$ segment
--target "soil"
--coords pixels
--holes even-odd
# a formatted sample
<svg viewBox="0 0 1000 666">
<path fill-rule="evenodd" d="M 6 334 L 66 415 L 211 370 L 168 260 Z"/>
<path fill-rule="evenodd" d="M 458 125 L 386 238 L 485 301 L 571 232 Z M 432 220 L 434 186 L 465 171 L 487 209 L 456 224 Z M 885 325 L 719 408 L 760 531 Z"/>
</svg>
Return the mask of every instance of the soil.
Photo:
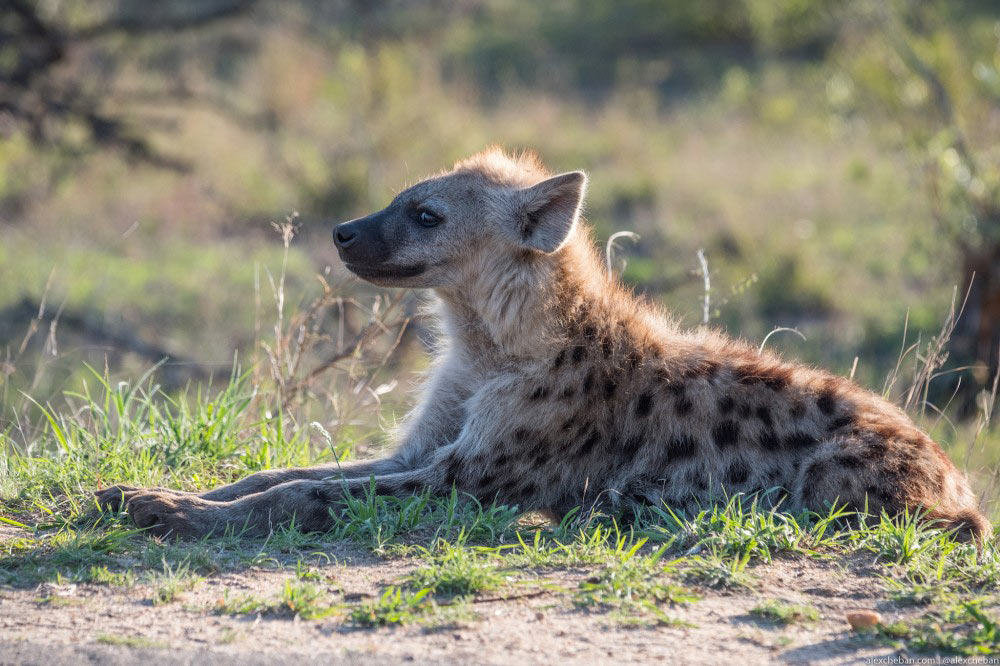
<svg viewBox="0 0 1000 666">
<path fill-rule="evenodd" d="M 582 569 L 537 573 L 552 586 L 514 589 L 478 599 L 470 605 L 474 616 L 435 626 L 410 625 L 372 629 L 351 626 L 342 613 L 315 620 L 274 614 L 223 615 L 214 611 L 223 595 L 274 598 L 295 572 L 266 566 L 210 574 L 173 602 L 154 606 L 149 585 L 125 587 L 102 584 L 45 584 L 35 587 L 0 587 L 0 664 L 205 664 L 323 663 L 344 664 L 449 663 L 488 664 L 554 663 L 565 664 L 625 663 L 718 664 L 801 663 L 832 664 L 864 662 L 868 658 L 895 654 L 894 649 L 853 633 L 844 619 L 848 611 L 873 608 L 891 621 L 920 611 L 887 603 L 881 582 L 861 557 L 825 561 L 796 556 L 753 568 L 760 582 L 755 590 L 698 590 L 701 600 L 667 609 L 668 615 L 691 625 L 630 628 L 604 612 L 574 606 L 571 593 L 591 572 Z M 316 582 L 345 603 L 376 597 L 386 584 L 397 583 L 414 564 L 409 560 L 379 559 L 346 543 L 326 552 L 331 561 L 313 558 Z M 783 626 L 748 613 L 763 598 L 813 605 L 822 615 L 818 621 Z M 11 531 L 0 531 L 0 539 L 13 537 Z"/>
</svg>

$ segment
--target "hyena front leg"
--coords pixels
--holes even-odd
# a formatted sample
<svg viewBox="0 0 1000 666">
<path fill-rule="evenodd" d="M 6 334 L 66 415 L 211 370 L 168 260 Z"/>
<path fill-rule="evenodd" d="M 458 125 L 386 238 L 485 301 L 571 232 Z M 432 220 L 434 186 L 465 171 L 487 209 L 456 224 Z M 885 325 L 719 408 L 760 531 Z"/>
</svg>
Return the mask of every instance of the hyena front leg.
<svg viewBox="0 0 1000 666">
<path fill-rule="evenodd" d="M 94 493 L 101 508 L 116 510 L 130 503 L 132 498 L 141 495 L 157 494 L 200 499 L 215 502 L 229 502 L 291 481 L 351 478 L 367 479 L 373 475 L 378 477 L 428 465 L 436 449 L 454 441 L 460 431 L 465 418 L 463 404 L 467 391 L 458 386 L 458 378 L 450 376 L 434 380 L 426 396 L 407 417 L 401 435 L 401 442 L 392 456 L 379 460 L 338 463 L 313 467 L 262 471 L 251 475 L 235 483 L 203 493 L 195 493 L 159 488 L 146 489 L 117 485 Z"/>
<path fill-rule="evenodd" d="M 265 535 L 280 526 L 294 523 L 303 531 L 326 531 L 332 526 L 331 509 L 336 509 L 345 495 L 362 496 L 370 487 L 374 478 L 376 494 L 404 496 L 428 487 L 434 493 L 443 494 L 454 485 L 464 486 L 463 480 L 451 477 L 448 467 L 433 464 L 424 468 L 361 478 L 288 481 L 259 492 L 230 501 L 214 501 L 195 496 L 182 496 L 171 493 L 137 491 L 128 495 L 126 502 L 128 512 L 138 527 L 147 528 L 152 535 L 196 538 L 228 530 L 253 536 Z M 435 462 L 439 463 L 442 457 L 439 449 Z"/>
<path fill-rule="evenodd" d="M 117 485 L 95 493 L 99 504 L 103 509 L 117 510 L 130 502 L 131 497 L 141 494 L 150 494 L 155 493 L 163 495 L 173 494 L 179 497 L 193 497 L 216 502 L 227 502 L 264 491 L 274 486 L 297 480 L 315 480 L 345 478 L 368 478 L 373 475 L 389 474 L 405 469 L 405 464 L 400 459 L 394 458 L 331 464 L 305 468 L 292 468 L 257 472 L 237 482 L 203 493 L 188 492 L 162 488 L 138 488 L 122 485 Z"/>
</svg>

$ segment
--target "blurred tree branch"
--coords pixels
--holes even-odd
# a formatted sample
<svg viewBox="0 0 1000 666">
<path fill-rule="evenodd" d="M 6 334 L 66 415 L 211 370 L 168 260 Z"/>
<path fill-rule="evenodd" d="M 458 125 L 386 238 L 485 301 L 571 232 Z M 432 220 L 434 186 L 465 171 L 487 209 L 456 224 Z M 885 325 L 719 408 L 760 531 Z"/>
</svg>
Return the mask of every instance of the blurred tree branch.
<svg viewBox="0 0 1000 666">
<path fill-rule="evenodd" d="M 75 123 L 86 128 L 94 144 L 122 150 L 130 159 L 173 170 L 185 171 L 190 167 L 184 160 L 165 154 L 151 144 L 142 131 L 133 126 L 124 114 L 106 110 L 109 102 L 123 102 L 113 89 L 100 96 L 86 93 L 78 82 L 57 71 L 69 60 L 73 50 L 85 44 L 116 36 L 139 38 L 150 35 L 202 29 L 246 13 L 256 4 L 256 0 L 231 0 L 224 2 L 200 2 L 181 12 L 160 6 L 157 10 L 142 9 L 140 13 L 114 15 L 86 27 L 75 28 L 44 16 L 38 3 L 31 0 L 8 0 L 0 6 L 0 44 L 6 58 L 0 59 L 0 115 L 27 129 L 28 134 L 34 142 L 65 143 L 58 129 L 60 125 Z M 221 109 L 246 122 L 248 118 L 214 99 L 214 108 Z M 189 91 L 185 100 L 194 100 L 197 96 Z"/>
<path fill-rule="evenodd" d="M 218 21 L 238 16 L 249 10 L 258 0 L 235 0 L 214 5 L 203 2 L 198 4 L 199 11 L 173 15 L 169 12 L 143 10 L 141 14 L 116 17 L 100 23 L 74 31 L 70 38 L 75 41 L 98 39 L 117 33 L 133 36 L 144 34 L 177 32 L 205 27 Z"/>
</svg>

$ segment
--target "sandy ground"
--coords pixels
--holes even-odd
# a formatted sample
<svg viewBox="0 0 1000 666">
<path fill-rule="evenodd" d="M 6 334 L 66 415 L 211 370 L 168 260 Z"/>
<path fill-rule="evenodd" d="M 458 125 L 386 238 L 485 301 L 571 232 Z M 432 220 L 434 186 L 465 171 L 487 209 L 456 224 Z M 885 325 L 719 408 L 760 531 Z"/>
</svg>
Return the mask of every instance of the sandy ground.
<svg viewBox="0 0 1000 666">
<path fill-rule="evenodd" d="M 866 657 L 894 654 L 893 650 L 851 633 L 845 620 L 846 611 L 874 607 L 890 620 L 915 612 L 896 609 L 885 601 L 880 581 L 859 559 L 838 562 L 791 558 L 754 568 L 761 582 L 755 591 L 698 590 L 702 600 L 667 611 L 673 617 L 693 624 L 689 627 L 630 628 L 617 623 L 607 613 L 574 607 L 570 593 L 589 572 L 576 570 L 542 573 L 543 578 L 566 591 L 533 587 L 531 593 L 512 588 L 513 599 L 501 599 L 496 594 L 470 604 L 475 617 L 459 622 L 430 627 L 415 625 L 367 630 L 350 626 L 342 614 L 316 620 L 266 615 L 226 616 L 212 611 L 224 594 L 275 597 L 294 571 L 252 568 L 208 576 L 172 604 L 152 605 L 150 586 L 118 587 L 100 584 L 46 584 L 33 588 L 0 587 L 0 664 L 215 664 L 313 663 L 338 664 L 454 663 L 483 664 L 546 663 L 573 664 L 622 663 L 863 663 Z M 348 604 L 376 596 L 383 585 L 398 582 L 412 563 L 379 559 L 346 545 L 328 553 L 337 562 L 313 567 L 331 598 Z M 822 614 L 819 622 L 782 627 L 748 614 L 764 597 L 814 605 Z"/>
</svg>

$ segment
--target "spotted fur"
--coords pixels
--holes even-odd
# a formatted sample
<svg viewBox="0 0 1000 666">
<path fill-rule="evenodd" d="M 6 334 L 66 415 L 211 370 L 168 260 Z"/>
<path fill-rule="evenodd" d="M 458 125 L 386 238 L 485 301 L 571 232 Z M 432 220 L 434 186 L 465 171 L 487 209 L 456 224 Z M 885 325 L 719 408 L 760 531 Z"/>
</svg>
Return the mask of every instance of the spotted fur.
<svg viewBox="0 0 1000 666">
<path fill-rule="evenodd" d="M 398 449 L 388 458 L 342 466 L 263 472 L 201 496 L 117 488 L 101 493 L 104 504 L 127 503 L 137 523 L 159 533 L 198 535 L 230 525 L 262 533 L 294 517 L 305 529 L 324 529 L 344 493 L 363 493 L 373 476 L 377 493 L 404 495 L 426 489 L 443 494 L 454 487 L 485 502 L 496 501 L 562 514 L 579 505 L 622 509 L 638 503 L 667 503 L 687 509 L 738 492 L 769 491 L 789 508 L 822 510 L 833 503 L 893 513 L 917 508 L 968 536 L 983 540 L 991 533 L 965 478 L 934 442 L 894 405 L 840 377 L 782 359 L 708 329 L 683 330 L 665 314 L 628 292 L 604 266 L 585 226 L 578 221 L 587 179 L 579 172 L 551 177 L 532 156 L 511 157 L 493 149 L 457 164 L 454 169 L 404 190 L 385 211 L 350 224 L 383 224 L 379 242 L 388 243 L 388 265 L 407 267 L 395 276 L 368 278 L 379 284 L 433 288 L 444 340 L 431 373 L 399 436 Z M 434 231 L 410 228 L 406 211 L 425 205 L 436 206 L 445 222 Z M 340 249 L 350 267 L 352 250 Z"/>
</svg>

